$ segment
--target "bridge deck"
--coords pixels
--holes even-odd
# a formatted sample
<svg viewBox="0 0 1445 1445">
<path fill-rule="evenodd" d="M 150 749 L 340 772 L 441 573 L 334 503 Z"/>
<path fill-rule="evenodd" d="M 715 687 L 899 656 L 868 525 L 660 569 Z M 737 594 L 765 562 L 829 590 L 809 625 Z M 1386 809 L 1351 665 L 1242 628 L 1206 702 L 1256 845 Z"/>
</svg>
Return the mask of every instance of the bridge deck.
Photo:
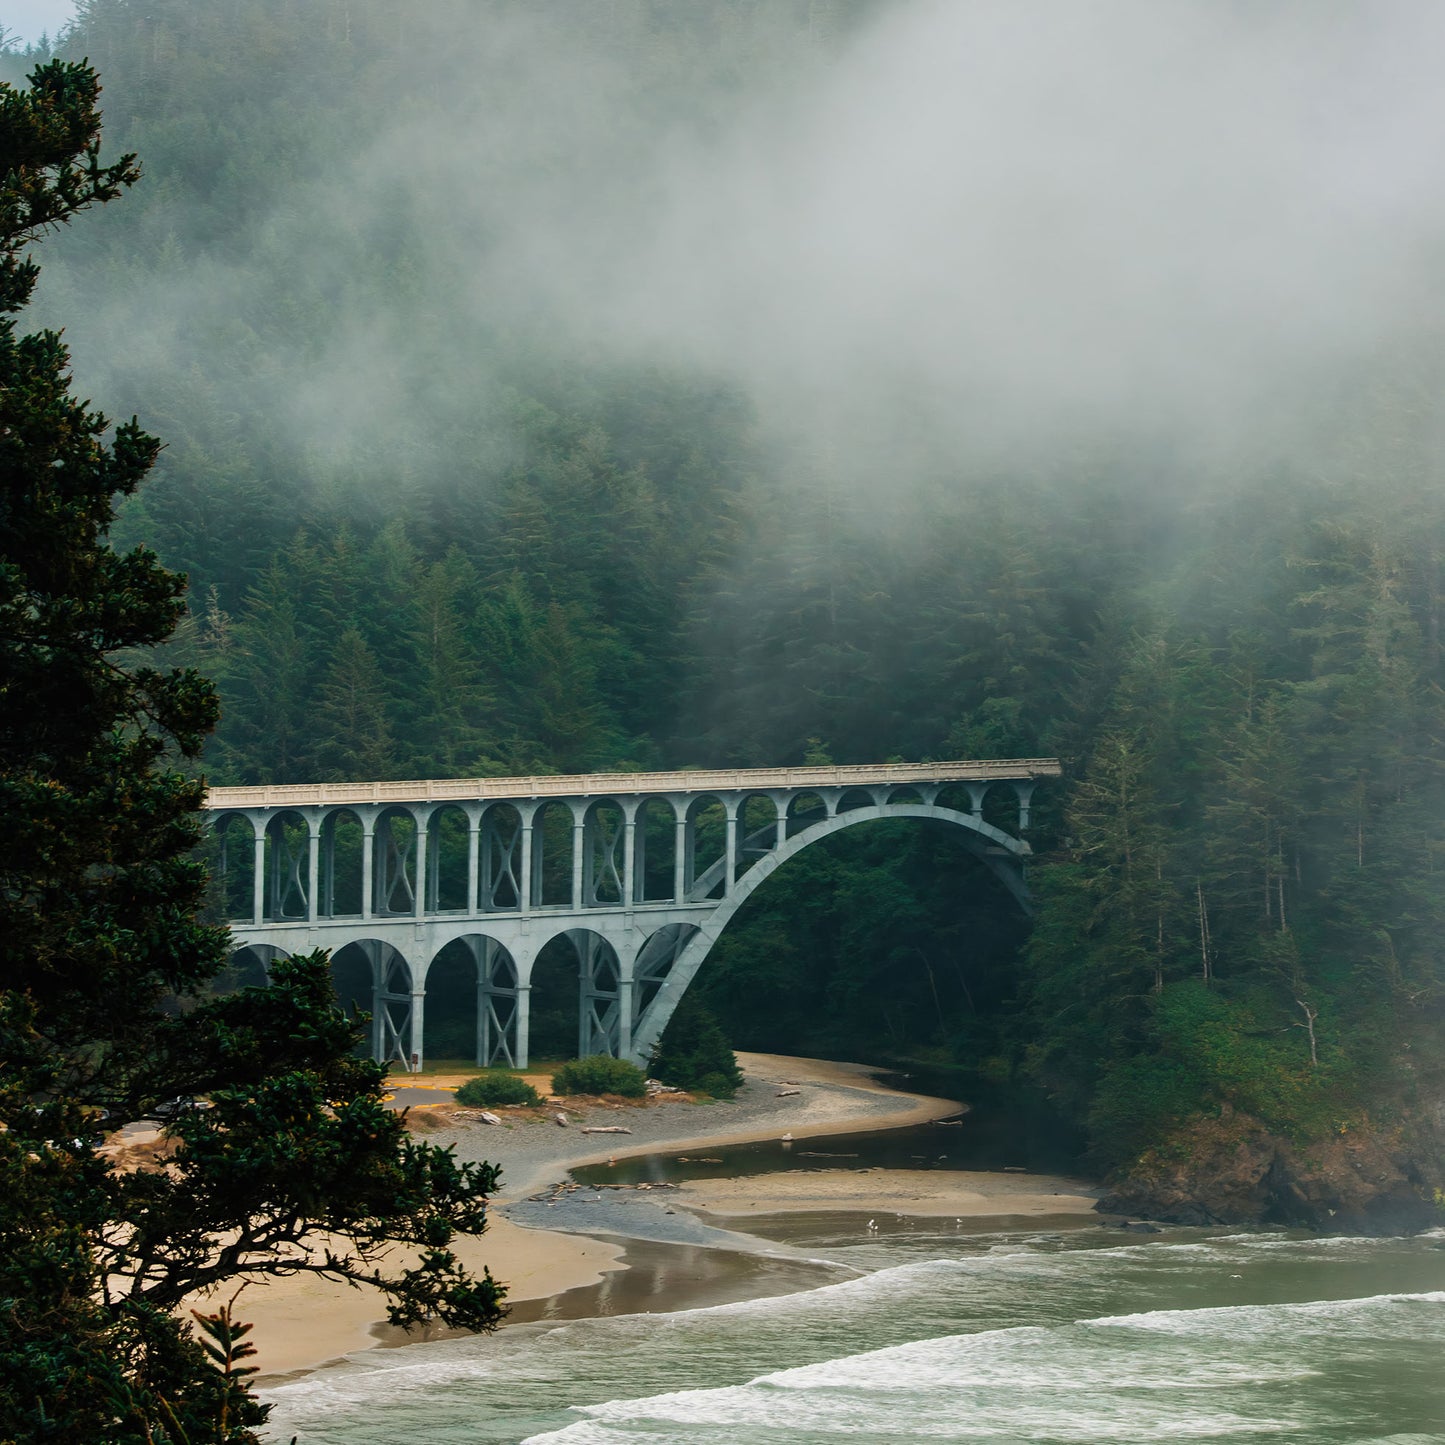
<svg viewBox="0 0 1445 1445">
<path fill-rule="evenodd" d="M 1061 775 L 1061 765 L 1056 758 L 755 769 L 611 773 L 520 777 L 216 787 L 209 790 L 205 806 L 210 809 L 290 807 L 360 803 L 395 803 L 649 794 L 892 785 L 1028 779 Z"/>
</svg>

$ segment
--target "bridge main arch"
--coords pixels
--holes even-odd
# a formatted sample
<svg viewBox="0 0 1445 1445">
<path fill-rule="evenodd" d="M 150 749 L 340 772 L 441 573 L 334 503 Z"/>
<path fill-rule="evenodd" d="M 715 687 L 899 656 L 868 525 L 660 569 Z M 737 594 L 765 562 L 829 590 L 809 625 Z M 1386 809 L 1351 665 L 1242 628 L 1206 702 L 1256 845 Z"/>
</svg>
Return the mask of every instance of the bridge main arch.
<svg viewBox="0 0 1445 1445">
<path fill-rule="evenodd" d="M 810 846 L 843 831 L 872 822 L 907 818 L 944 822 L 965 830 L 964 846 L 998 878 L 1027 915 L 1033 913 L 1027 887 L 1016 861 L 1030 853 L 1029 845 L 984 821 L 978 813 L 920 803 L 873 803 L 849 808 L 813 823 L 758 860 L 738 882 L 734 889 L 680 946 L 670 967 L 640 1014 L 632 1031 L 632 1047 L 626 1056 L 643 1067 L 655 1049 L 670 1018 L 724 930 L 753 893 L 784 864 Z"/>
</svg>

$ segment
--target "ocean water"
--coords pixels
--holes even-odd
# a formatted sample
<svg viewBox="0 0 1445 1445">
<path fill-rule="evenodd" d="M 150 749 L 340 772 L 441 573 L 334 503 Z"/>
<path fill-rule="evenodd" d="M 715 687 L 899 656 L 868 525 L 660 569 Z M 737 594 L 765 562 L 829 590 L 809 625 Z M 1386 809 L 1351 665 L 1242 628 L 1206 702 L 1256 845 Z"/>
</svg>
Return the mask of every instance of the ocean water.
<svg viewBox="0 0 1445 1445">
<path fill-rule="evenodd" d="M 949 1222 L 833 1218 L 786 1221 L 787 1243 L 831 1262 L 836 1281 L 790 1295 L 680 1312 L 603 1317 L 511 1327 L 495 1335 L 379 1351 L 275 1389 L 274 1438 L 317 1445 L 439 1445 L 526 1441 L 534 1445 L 803 1445 L 922 1441 L 1015 1442 L 1298 1442 L 1302 1445 L 1445 1445 L 1445 1231 L 1408 1240 L 1323 1239 L 1178 1231 L 1147 1239 L 1105 1230 L 981 1235 Z"/>
</svg>

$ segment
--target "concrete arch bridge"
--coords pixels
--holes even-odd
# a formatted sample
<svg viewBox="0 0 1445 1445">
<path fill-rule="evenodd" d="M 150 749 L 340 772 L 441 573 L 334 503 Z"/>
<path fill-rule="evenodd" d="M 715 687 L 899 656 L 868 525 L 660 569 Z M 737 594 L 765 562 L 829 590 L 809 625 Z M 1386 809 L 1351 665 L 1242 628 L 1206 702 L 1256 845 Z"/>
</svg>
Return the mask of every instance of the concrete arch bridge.
<svg viewBox="0 0 1445 1445">
<path fill-rule="evenodd" d="M 644 1065 L 681 997 L 737 909 L 776 869 L 803 849 L 846 828 L 888 818 L 936 820 L 960 827 L 966 845 L 1027 908 L 1024 876 L 1030 796 L 1037 781 L 1062 771 L 1054 758 L 860 766 L 213 788 L 206 803 L 219 854 L 217 881 L 240 953 L 261 962 L 323 946 L 369 986 L 374 1057 L 416 1066 L 422 1062 L 428 975 L 441 967 L 475 974 L 477 1063 L 524 1067 L 528 1062 L 533 971 L 542 952 L 562 948 L 576 956 L 580 1054 L 609 1053 Z"/>
</svg>

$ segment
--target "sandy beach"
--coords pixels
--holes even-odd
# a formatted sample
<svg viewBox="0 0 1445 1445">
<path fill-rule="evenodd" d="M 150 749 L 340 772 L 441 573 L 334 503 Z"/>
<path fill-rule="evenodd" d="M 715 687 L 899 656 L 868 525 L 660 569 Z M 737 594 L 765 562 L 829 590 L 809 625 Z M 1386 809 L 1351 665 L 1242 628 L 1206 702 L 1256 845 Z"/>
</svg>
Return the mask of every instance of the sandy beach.
<svg viewBox="0 0 1445 1445">
<path fill-rule="evenodd" d="M 1028 1219 L 1051 1215 L 1090 1214 L 1097 1195 L 1081 1192 L 1079 1181 L 1060 1177 L 984 1171 L 911 1171 L 886 1169 L 850 1170 L 837 1169 L 795 1174 L 785 1173 L 738 1179 L 692 1181 L 674 1194 L 681 1205 L 703 1216 L 715 1216 L 732 1221 L 750 1216 L 799 1212 L 882 1212 L 925 1217 Z"/>
<path fill-rule="evenodd" d="M 673 1097 L 644 1107 L 598 1102 L 567 1111 L 568 1125 L 498 1109 L 501 1126 L 455 1118 L 455 1109 L 423 1101 L 451 1098 L 442 1079 L 418 1088 L 398 1082 L 396 1097 L 428 1140 L 453 1146 L 461 1159 L 486 1159 L 502 1166 L 502 1181 L 483 1237 L 458 1242 L 457 1253 L 474 1269 L 485 1265 L 504 1283 L 521 1318 L 536 1317 L 526 1305 L 592 1286 L 625 1269 L 628 1241 L 649 1241 L 647 1249 L 776 1253 L 777 1246 L 745 1232 L 749 1218 L 806 1211 L 890 1212 L 898 1215 L 1017 1218 L 1072 1217 L 1091 1223 L 1095 1196 L 1080 1181 L 1017 1173 L 890 1169 L 811 1169 L 735 1179 L 701 1179 L 665 1189 L 565 1188 L 569 1170 L 664 1150 L 681 1155 L 789 1135 L 799 1140 L 918 1124 L 959 1115 L 959 1103 L 885 1088 L 865 1066 L 762 1054 L 738 1054 L 746 1081 L 733 1102 L 699 1103 Z M 256 1362 L 266 1378 L 310 1370 L 349 1353 L 406 1339 L 385 1324 L 378 1294 L 299 1276 L 248 1286 L 237 1311 L 255 1324 Z M 584 1134 L 587 1128 L 624 1128 L 625 1134 Z M 803 1288 L 806 1280 L 790 1275 L 781 1288 Z"/>
</svg>

